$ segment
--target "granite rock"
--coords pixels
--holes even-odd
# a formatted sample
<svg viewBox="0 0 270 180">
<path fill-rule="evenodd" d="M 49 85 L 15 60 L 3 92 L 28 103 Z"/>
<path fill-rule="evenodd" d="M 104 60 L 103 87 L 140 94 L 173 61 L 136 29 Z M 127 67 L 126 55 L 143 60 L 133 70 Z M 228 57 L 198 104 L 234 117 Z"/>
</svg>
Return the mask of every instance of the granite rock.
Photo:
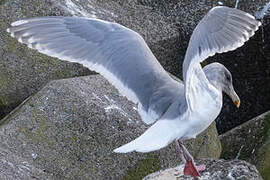
<svg viewBox="0 0 270 180">
<path fill-rule="evenodd" d="M 241 125 L 229 131 L 224 134 L 220 135 L 221 142 L 223 148 L 221 158 L 228 159 L 238 158 L 246 161 L 255 165 L 265 180 L 270 179 L 270 111 L 269 111 L 257 117 L 256 117 Z"/>
<path fill-rule="evenodd" d="M 28 97 L 36 92 L 51 80 L 60 79 L 78 76 L 82 76 L 92 74 L 88 69 L 79 64 L 72 63 L 63 61 L 43 55 L 34 50 L 29 49 L 24 45 L 22 45 L 9 35 L 6 30 L 10 25 L 10 23 L 16 20 L 29 17 L 52 15 L 71 15 L 52 4 L 52 2 L 47 0 L 41 1 L 32 0 L 28 1 L 22 0 L 17 0 L 13 1 L 1 1 L 0 6 L 0 117 L 1 119 Z"/>
<path fill-rule="evenodd" d="M 221 160 L 204 159 L 199 161 L 199 163 L 202 163 L 206 165 L 206 170 L 202 172 L 201 173 L 201 177 L 198 179 L 203 180 L 256 180 L 263 180 L 256 168 L 255 166 L 248 163 L 244 161 L 238 160 L 230 160 L 232 161 L 226 160 Z M 183 174 L 184 165 L 180 165 L 176 167 L 164 170 L 151 174 L 145 177 L 143 180 L 191 180 L 195 179 L 190 176 L 184 175 Z"/>
<path fill-rule="evenodd" d="M 1 148 L 0 149 L 0 170 L 1 180 L 24 180 L 43 179 L 52 179 L 52 175 L 47 173 L 43 171 L 45 170 L 38 169 L 23 159 L 8 151 Z M 35 156 L 35 154 L 32 155 Z"/>
</svg>

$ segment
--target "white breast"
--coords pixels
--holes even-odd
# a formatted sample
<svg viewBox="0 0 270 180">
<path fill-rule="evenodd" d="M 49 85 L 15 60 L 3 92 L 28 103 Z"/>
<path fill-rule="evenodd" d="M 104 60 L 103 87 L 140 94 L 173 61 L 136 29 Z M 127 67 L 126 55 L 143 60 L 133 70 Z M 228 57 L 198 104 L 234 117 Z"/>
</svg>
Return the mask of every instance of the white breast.
<svg viewBox="0 0 270 180">
<path fill-rule="evenodd" d="M 216 118 L 220 112 L 222 107 L 222 93 L 217 90 L 215 90 L 215 95 L 211 94 L 211 96 L 209 93 L 205 92 L 206 93 L 199 98 L 196 104 L 196 106 L 195 111 L 190 112 L 188 120 L 189 124 L 189 129 L 185 137 L 186 138 L 194 138 L 199 134 L 205 130 Z"/>
</svg>

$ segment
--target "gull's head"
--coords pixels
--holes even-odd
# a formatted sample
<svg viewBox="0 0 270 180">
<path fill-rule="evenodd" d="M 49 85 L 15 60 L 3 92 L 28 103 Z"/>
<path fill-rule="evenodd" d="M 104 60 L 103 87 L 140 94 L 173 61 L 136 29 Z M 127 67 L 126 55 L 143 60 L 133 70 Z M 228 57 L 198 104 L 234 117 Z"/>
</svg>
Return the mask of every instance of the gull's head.
<svg viewBox="0 0 270 180">
<path fill-rule="evenodd" d="M 236 106 L 238 109 L 240 105 L 240 100 L 234 89 L 232 80 L 232 76 L 228 69 L 223 65 L 219 63 L 211 63 L 203 68 L 207 78 L 212 85 L 221 91 L 222 91 L 228 95 L 229 96 L 230 96 L 233 102 Z"/>
</svg>

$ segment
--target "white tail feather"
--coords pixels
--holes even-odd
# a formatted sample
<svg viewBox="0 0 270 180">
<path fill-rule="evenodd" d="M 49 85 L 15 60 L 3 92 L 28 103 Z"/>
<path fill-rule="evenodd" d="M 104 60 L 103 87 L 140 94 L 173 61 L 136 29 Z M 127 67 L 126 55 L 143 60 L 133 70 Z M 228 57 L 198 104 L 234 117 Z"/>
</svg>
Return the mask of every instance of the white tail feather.
<svg viewBox="0 0 270 180">
<path fill-rule="evenodd" d="M 153 151 L 158 150 L 166 146 L 179 137 L 180 133 L 181 133 L 179 128 L 177 128 L 177 124 L 178 124 L 176 120 L 159 120 L 146 131 L 139 137 L 132 141 L 114 150 L 114 152 L 119 153 L 126 153 L 134 151 L 141 152 L 149 152 Z"/>
</svg>

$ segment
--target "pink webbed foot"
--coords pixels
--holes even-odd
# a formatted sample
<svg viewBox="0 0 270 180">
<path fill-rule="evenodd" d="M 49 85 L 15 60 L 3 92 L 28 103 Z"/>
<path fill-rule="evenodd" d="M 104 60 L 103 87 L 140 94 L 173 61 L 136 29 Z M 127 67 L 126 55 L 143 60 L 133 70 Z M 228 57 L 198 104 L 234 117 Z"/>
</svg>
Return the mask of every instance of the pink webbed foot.
<svg viewBox="0 0 270 180">
<path fill-rule="evenodd" d="M 188 160 L 185 165 L 184 169 L 184 173 L 185 175 L 189 175 L 195 177 L 200 177 L 200 173 L 198 172 L 203 171 L 204 171 L 206 167 L 205 166 L 205 165 L 194 166 L 196 165 L 194 164 L 193 160 Z"/>
</svg>

